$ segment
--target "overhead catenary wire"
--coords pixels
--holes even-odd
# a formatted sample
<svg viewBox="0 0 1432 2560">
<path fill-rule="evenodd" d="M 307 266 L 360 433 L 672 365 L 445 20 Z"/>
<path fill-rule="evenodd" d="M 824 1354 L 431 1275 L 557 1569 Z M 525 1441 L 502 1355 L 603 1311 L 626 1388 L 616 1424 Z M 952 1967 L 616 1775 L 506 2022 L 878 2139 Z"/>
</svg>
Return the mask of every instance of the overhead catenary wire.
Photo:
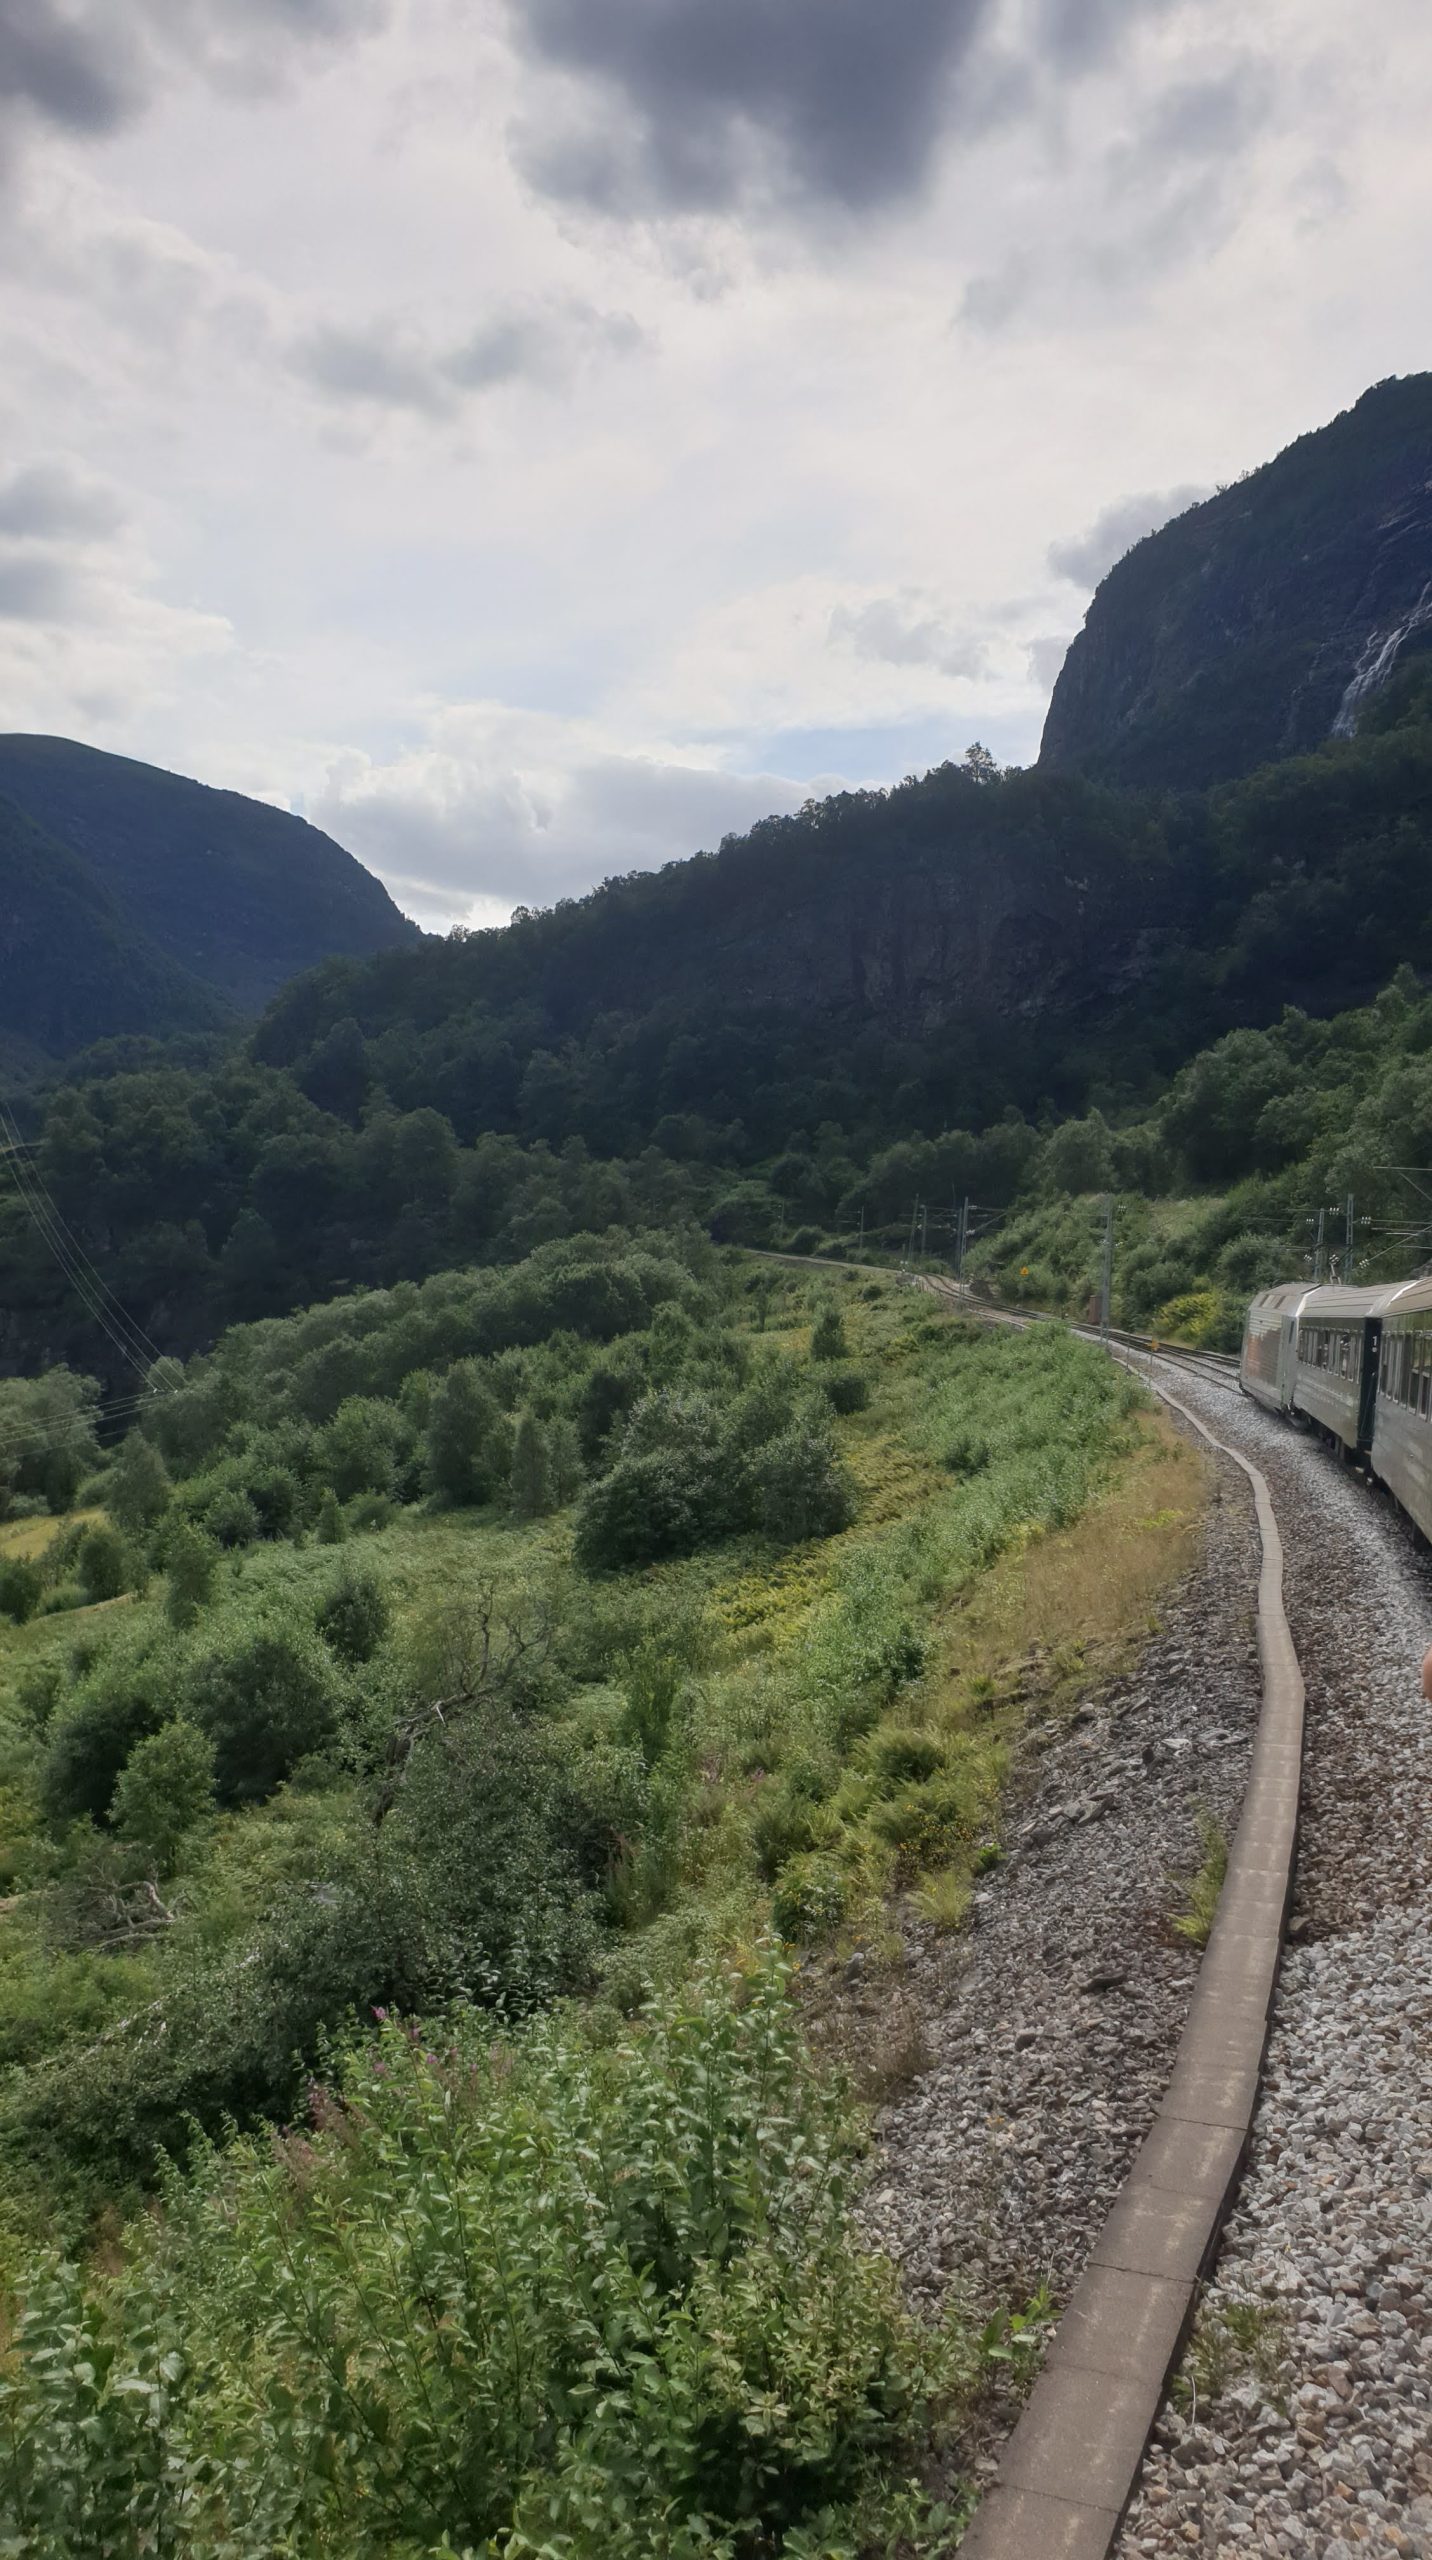
<svg viewBox="0 0 1432 2560">
<path fill-rule="evenodd" d="M 40 1174 L 29 1164 L 29 1151 L 7 1107 L 0 1101 L 0 1136 L 7 1140 L 5 1160 L 12 1171 L 19 1196 L 77 1296 L 125 1363 L 145 1378 L 162 1355 L 149 1336 L 128 1315 L 88 1255 L 70 1233 Z"/>
</svg>

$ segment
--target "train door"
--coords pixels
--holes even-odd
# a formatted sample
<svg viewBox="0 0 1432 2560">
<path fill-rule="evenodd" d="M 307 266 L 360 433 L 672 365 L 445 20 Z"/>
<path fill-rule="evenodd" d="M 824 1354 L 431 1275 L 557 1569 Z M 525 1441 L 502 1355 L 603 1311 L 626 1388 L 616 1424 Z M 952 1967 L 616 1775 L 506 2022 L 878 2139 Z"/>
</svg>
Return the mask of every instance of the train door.
<svg viewBox="0 0 1432 2560">
<path fill-rule="evenodd" d="M 1357 1448 L 1361 1453 L 1370 1450 L 1374 1434 L 1382 1326 L 1380 1319 L 1369 1320 L 1364 1329 L 1363 1359 L 1359 1396 L 1359 1410 L 1357 1432 Z"/>
</svg>

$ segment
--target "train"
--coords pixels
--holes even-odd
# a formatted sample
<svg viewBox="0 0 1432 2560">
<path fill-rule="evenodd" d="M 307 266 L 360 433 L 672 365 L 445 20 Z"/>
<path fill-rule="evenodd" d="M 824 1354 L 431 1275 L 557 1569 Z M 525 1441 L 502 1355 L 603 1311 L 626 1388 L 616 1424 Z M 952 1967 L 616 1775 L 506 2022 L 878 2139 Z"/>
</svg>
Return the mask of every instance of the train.
<svg viewBox="0 0 1432 2560">
<path fill-rule="evenodd" d="M 1251 1302 L 1238 1370 L 1242 1390 L 1269 1409 L 1317 1427 L 1345 1456 L 1381 1482 L 1427 1538 L 1432 1535 L 1432 1276 L 1369 1287 L 1286 1284 L 1264 1291 Z"/>
</svg>

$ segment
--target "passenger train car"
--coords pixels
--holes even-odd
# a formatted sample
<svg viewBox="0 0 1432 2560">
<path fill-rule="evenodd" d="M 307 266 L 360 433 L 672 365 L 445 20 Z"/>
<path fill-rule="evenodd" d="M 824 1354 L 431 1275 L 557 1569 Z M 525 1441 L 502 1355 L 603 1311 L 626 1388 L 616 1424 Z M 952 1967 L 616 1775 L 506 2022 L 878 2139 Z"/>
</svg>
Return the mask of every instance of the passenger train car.
<svg viewBox="0 0 1432 2560">
<path fill-rule="evenodd" d="M 1243 1390 L 1271 1409 L 1313 1422 L 1388 1489 L 1426 1536 L 1432 1536 L 1432 1279 L 1366 1288 L 1286 1285 L 1262 1293 L 1249 1308 L 1240 1366 Z"/>
</svg>

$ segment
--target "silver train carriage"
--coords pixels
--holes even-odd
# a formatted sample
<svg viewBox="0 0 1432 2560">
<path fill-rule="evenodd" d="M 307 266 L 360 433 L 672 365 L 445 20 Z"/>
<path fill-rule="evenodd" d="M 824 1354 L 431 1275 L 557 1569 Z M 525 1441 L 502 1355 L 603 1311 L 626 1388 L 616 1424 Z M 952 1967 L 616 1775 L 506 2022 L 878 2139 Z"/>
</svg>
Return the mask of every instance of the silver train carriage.
<svg viewBox="0 0 1432 2560">
<path fill-rule="evenodd" d="M 1425 1535 L 1432 1537 L 1432 1278 L 1370 1288 L 1283 1286 L 1263 1292 L 1248 1309 L 1239 1376 L 1245 1392 L 1270 1408 L 1315 1422 L 1384 1484 Z"/>
</svg>

